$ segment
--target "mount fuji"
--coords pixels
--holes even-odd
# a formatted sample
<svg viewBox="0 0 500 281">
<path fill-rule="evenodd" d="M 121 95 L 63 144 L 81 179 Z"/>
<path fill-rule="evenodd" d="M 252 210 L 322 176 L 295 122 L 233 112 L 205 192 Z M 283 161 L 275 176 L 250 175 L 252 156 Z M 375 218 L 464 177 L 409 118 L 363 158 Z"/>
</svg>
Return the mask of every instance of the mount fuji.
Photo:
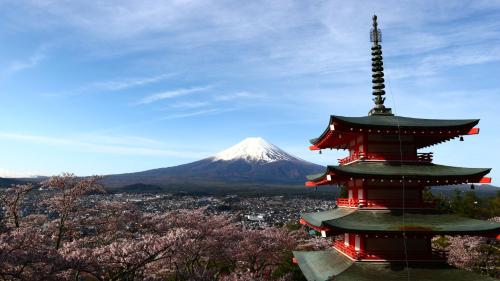
<svg viewBox="0 0 500 281">
<path fill-rule="evenodd" d="M 276 146 L 259 137 L 253 137 L 245 139 L 237 144 L 210 157 L 190 163 L 172 167 L 162 168 L 133 173 L 109 175 L 104 177 L 103 182 L 106 187 L 118 187 L 138 185 L 147 185 L 164 186 L 184 184 L 194 184 L 198 185 L 220 183 L 271 184 L 304 184 L 306 175 L 323 172 L 325 167 L 308 162 L 289 154 Z"/>
</svg>

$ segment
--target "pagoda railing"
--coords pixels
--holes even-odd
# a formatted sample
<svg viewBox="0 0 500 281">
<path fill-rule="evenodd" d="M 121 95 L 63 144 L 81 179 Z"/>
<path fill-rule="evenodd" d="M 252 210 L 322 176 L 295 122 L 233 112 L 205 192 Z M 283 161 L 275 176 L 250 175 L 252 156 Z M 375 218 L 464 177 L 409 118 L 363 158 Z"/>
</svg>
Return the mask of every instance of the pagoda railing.
<svg viewBox="0 0 500 281">
<path fill-rule="evenodd" d="M 404 208 L 402 207 L 409 208 L 435 208 L 435 203 L 431 201 L 422 202 L 418 200 L 406 200 L 403 207 L 403 201 L 399 199 L 363 199 L 357 200 L 359 199 L 345 198 L 337 198 L 336 202 L 339 207 L 356 207 L 379 208 Z"/>
<path fill-rule="evenodd" d="M 358 200 L 346 198 L 337 198 L 336 202 L 338 206 L 343 207 L 358 207 Z"/>
<path fill-rule="evenodd" d="M 398 260 L 405 259 L 406 255 L 410 260 L 444 260 L 447 256 L 447 252 L 442 250 L 433 249 L 429 252 L 425 251 L 409 251 L 405 254 L 404 252 L 400 251 L 374 250 L 376 251 L 357 250 L 350 246 L 346 245 L 343 240 L 335 240 L 333 245 L 335 249 L 336 249 L 356 260 Z"/>
<path fill-rule="evenodd" d="M 342 158 L 343 159 L 338 159 L 338 163 L 341 165 L 344 165 L 357 160 L 361 160 L 364 159 L 364 153 L 362 152 L 358 153 L 355 153 L 346 157 Z"/>
<path fill-rule="evenodd" d="M 359 152 L 337 160 L 340 165 L 345 165 L 357 161 L 401 161 L 401 155 L 392 153 L 390 154 L 385 154 L 367 153 Z M 416 157 L 403 157 L 402 162 L 416 162 L 429 163 L 433 161 L 433 155 L 432 151 L 427 153 L 417 153 Z"/>
</svg>

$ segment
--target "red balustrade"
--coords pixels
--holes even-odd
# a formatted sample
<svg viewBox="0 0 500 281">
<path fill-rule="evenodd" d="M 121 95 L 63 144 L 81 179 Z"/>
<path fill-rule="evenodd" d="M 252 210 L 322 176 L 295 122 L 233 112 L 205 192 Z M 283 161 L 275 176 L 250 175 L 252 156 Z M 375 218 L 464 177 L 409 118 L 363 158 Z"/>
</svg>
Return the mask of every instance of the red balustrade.
<svg viewBox="0 0 500 281">
<path fill-rule="evenodd" d="M 358 152 L 360 153 L 355 153 L 344 158 L 340 159 L 338 159 L 338 163 L 341 165 L 344 165 L 357 160 L 361 160 L 364 159 L 364 155 L 366 155 L 362 152 Z"/>
<path fill-rule="evenodd" d="M 346 198 L 337 198 L 337 205 L 343 207 L 358 207 L 358 200 Z"/>
<path fill-rule="evenodd" d="M 359 199 L 361 200 L 346 198 L 337 198 L 336 202 L 339 207 L 354 207 L 377 208 L 404 208 L 402 207 L 409 208 L 435 208 L 435 202 L 421 202 L 418 200 L 407 200 L 403 204 L 402 200 L 398 199 Z"/>
<path fill-rule="evenodd" d="M 338 160 L 339 165 L 345 165 L 355 161 L 364 160 L 373 161 L 377 160 L 378 161 L 397 161 L 412 162 L 416 162 L 431 163 L 433 159 L 433 152 L 425 153 L 417 153 L 416 157 L 406 157 L 406 156 L 401 159 L 401 155 L 392 153 L 393 154 L 386 154 L 368 153 L 358 152 L 360 153 L 355 153 L 344 158 Z"/>
</svg>

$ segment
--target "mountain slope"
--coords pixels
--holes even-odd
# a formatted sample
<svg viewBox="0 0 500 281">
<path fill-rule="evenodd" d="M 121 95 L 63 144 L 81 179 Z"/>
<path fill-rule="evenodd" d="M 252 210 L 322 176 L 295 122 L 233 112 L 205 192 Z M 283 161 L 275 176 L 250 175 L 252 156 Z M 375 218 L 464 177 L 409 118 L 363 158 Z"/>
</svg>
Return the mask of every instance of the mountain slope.
<svg viewBox="0 0 500 281">
<path fill-rule="evenodd" d="M 105 186 L 116 187 L 137 184 L 147 184 L 163 186 L 171 184 L 184 183 L 195 183 L 199 184 L 219 182 L 228 183 L 256 183 L 279 184 L 303 184 L 307 175 L 323 171 L 324 167 L 300 159 L 289 154 L 261 138 L 247 138 L 241 142 L 208 158 L 182 165 L 172 167 L 155 169 L 141 172 L 105 176 L 104 181 Z"/>
</svg>

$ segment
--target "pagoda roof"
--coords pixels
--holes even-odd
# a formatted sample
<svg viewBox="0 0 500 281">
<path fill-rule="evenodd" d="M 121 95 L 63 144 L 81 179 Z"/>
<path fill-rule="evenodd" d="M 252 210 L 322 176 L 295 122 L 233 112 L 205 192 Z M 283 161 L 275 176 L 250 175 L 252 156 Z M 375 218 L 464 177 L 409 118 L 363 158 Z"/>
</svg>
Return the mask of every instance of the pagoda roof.
<svg viewBox="0 0 500 281">
<path fill-rule="evenodd" d="M 349 208 L 338 208 L 323 212 L 307 213 L 302 215 L 302 219 L 312 226 L 320 228 L 326 228 L 336 231 L 356 232 L 365 233 L 398 233 L 404 231 L 408 233 L 459 234 L 496 233 L 500 232 L 500 223 L 495 222 L 472 219 L 444 213 L 434 210 L 406 210 L 404 213 L 400 210 L 375 210 L 349 209 L 355 211 L 345 211 Z"/>
<path fill-rule="evenodd" d="M 407 117 L 390 115 L 376 115 L 357 117 L 350 117 L 331 115 L 331 121 L 336 121 L 345 124 L 387 128 L 385 127 L 400 128 L 438 128 L 463 127 L 465 126 L 472 127 L 478 124 L 479 119 L 428 119 Z"/>
<path fill-rule="evenodd" d="M 334 249 L 330 249 L 323 251 L 294 251 L 293 254 L 305 278 L 310 281 L 318 281 L 331 280 L 332 276 L 337 281 L 370 281 L 375 280 L 396 281 L 407 280 L 408 270 L 412 280 L 427 281 L 468 281 L 472 280 L 477 281 L 493 281 L 497 279 L 458 269 L 451 266 L 445 263 L 427 262 L 420 263 L 410 262 L 406 268 L 406 263 L 386 262 L 354 262 Z"/>
<path fill-rule="evenodd" d="M 329 125 L 319 137 L 309 140 L 313 145 L 314 149 L 334 148 L 345 149 L 350 139 L 348 134 L 355 135 L 368 132 L 371 134 L 397 134 L 412 135 L 416 138 L 415 142 L 418 147 L 423 147 L 449 140 L 461 135 L 473 134 L 477 134 L 478 131 L 471 133 L 471 129 L 479 123 L 480 119 L 428 119 L 389 115 L 373 115 L 358 117 L 351 117 L 331 115 Z M 342 139 L 338 135 L 343 133 L 348 135 Z"/>
<path fill-rule="evenodd" d="M 412 179 L 419 180 L 428 181 L 434 185 L 438 184 L 446 185 L 455 183 L 470 182 L 479 182 L 484 176 L 490 172 L 491 168 L 472 168 L 448 166 L 429 163 L 414 163 L 384 162 L 361 161 L 347 165 L 341 165 L 337 166 L 331 165 L 327 166 L 324 173 L 316 174 L 307 176 L 310 185 L 332 184 L 340 182 L 348 178 L 362 178 L 393 179 L 400 180 L 404 176 L 406 181 Z M 329 176 L 332 180 L 327 180 Z"/>
</svg>

